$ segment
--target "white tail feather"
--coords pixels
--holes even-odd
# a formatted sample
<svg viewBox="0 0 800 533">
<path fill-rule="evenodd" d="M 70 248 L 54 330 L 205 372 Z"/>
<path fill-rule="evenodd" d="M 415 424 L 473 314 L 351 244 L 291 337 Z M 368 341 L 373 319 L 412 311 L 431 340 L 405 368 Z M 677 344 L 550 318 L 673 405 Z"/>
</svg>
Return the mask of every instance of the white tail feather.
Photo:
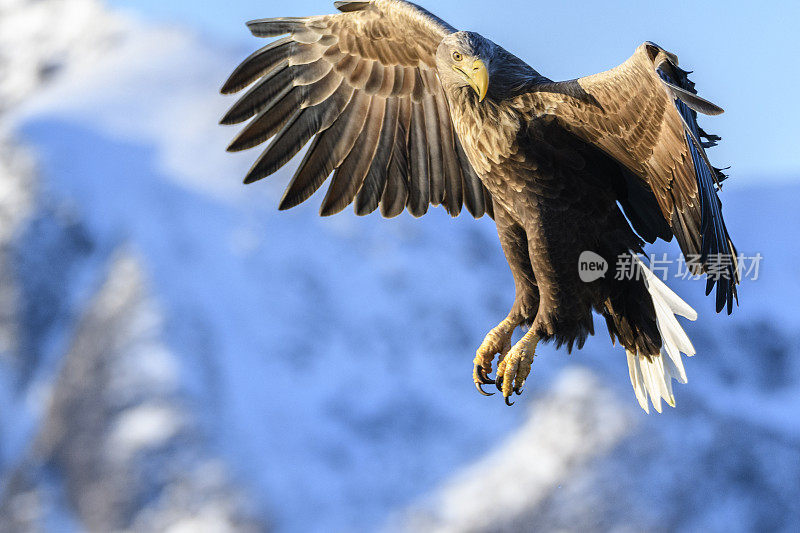
<svg viewBox="0 0 800 533">
<path fill-rule="evenodd" d="M 672 378 L 686 384 L 687 379 L 680 352 L 692 357 L 695 353 L 694 347 L 675 316 L 680 315 L 693 321 L 697 319 L 697 313 L 650 270 L 637 256 L 633 254 L 644 273 L 645 283 L 652 298 L 656 313 L 657 326 L 662 339 L 661 353 L 651 354 L 649 359 L 644 353 L 638 355 L 626 350 L 631 382 L 637 399 L 642 409 L 649 413 L 648 396 L 657 412 L 662 412 L 662 397 L 671 407 L 676 406 L 672 388 Z"/>
</svg>

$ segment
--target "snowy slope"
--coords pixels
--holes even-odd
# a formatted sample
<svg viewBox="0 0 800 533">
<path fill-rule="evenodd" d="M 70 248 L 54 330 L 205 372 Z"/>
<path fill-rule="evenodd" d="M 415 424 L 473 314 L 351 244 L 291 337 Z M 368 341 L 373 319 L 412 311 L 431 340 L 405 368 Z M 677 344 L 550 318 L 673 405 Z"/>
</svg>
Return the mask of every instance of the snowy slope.
<svg viewBox="0 0 800 533">
<path fill-rule="evenodd" d="M 528 441 L 530 461 L 548 461 L 554 472 L 528 506 L 516 506 L 513 515 L 555 516 L 542 524 L 571 528 L 582 522 L 561 507 L 556 487 L 572 479 L 577 496 L 618 474 L 627 477 L 632 492 L 648 482 L 620 458 L 644 433 L 647 450 L 636 456 L 655 471 L 653 486 L 674 488 L 693 483 L 712 452 L 721 471 L 749 468 L 772 479 L 783 468 L 800 478 L 800 465 L 749 462 L 741 449 L 726 455 L 730 443 L 752 437 L 769 451 L 776 441 L 789 457 L 800 451 L 800 371 L 797 358 L 800 324 L 792 303 L 799 297 L 797 250 L 791 239 L 800 217 L 791 207 L 800 195 L 800 185 L 749 190 L 732 183 L 724 197 L 731 231 L 741 251 L 765 255 L 761 280 L 742 287 L 742 306 L 732 318 L 715 316 L 699 282 L 673 284 L 701 313 L 700 321 L 687 327 L 699 352 L 687 365 L 690 385 L 677 387 L 678 408 L 656 418 L 639 413 L 628 380 L 624 354 L 601 333 L 572 357 L 544 346 L 524 397 L 513 410 L 476 394 L 471 383 L 471 358 L 484 333 L 503 317 L 513 297 L 513 283 L 490 220 L 450 219 L 439 209 L 417 221 L 405 215 L 392 221 L 346 214 L 327 220 L 316 218 L 319 197 L 288 214 L 275 210 L 289 171 L 247 188 L 239 180 L 254 154 L 228 155 L 223 150 L 233 132 L 215 124 L 230 101 L 217 95 L 218 86 L 241 56 L 187 33 L 132 24 L 113 50 L 84 68 L 63 74 L 6 117 L 15 133 L 35 153 L 43 188 L 78 220 L 91 243 L 86 270 L 99 272 L 122 242 L 136 249 L 164 321 L 164 343 L 175 357 L 189 406 L 240 484 L 281 531 L 361 530 L 385 525 L 396 513 L 437 495 L 455 472 L 475 464 L 522 428 L 533 412 L 533 428 L 558 428 L 535 420 L 558 420 L 561 403 L 546 398 L 567 364 L 582 366 L 591 377 L 568 381 L 574 386 L 597 383 L 619 416 L 599 409 L 599 420 L 617 420 L 617 434 L 604 440 L 576 414 L 574 425 L 608 446 L 588 462 L 601 470 L 561 468 L 576 448 L 553 446 L 551 454 L 537 454 L 538 440 Z M 649 527 L 695 503 L 667 503 L 655 511 L 631 498 L 641 525 Z M 17 427 L 36 423 L 35 405 L 31 417 L 9 422 L 9 436 L 27 433 Z M 684 444 L 694 449 L 681 469 L 670 471 L 663 461 L 681 461 Z M 736 511 L 754 518 L 767 503 L 741 497 L 754 507 Z M 787 489 L 787 497 L 800 497 L 800 488 L 777 480 L 770 490 Z M 706 490 L 727 491 L 726 476 L 711 477 Z M 758 487 L 743 483 L 742 494 L 753 495 Z M 727 456 L 745 464 L 725 464 Z"/>
</svg>

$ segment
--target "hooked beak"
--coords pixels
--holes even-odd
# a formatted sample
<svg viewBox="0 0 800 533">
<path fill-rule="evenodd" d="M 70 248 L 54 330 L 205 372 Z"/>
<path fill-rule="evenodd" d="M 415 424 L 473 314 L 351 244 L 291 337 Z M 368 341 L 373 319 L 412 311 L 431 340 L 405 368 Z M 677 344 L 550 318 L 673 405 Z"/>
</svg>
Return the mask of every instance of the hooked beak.
<svg viewBox="0 0 800 533">
<path fill-rule="evenodd" d="M 489 75 L 488 70 L 484 62 L 480 59 L 476 59 L 473 64 L 471 70 L 467 71 L 455 65 L 453 68 L 464 75 L 469 84 L 479 97 L 479 101 L 483 101 L 488 91 L 489 83 Z"/>
</svg>

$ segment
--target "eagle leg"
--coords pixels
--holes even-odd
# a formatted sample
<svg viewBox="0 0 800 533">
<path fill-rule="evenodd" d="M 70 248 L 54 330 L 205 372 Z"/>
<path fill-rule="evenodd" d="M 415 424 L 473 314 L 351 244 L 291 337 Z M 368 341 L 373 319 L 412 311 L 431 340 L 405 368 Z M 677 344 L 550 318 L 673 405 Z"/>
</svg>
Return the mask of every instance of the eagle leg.
<svg viewBox="0 0 800 533">
<path fill-rule="evenodd" d="M 536 347 L 540 338 L 530 329 L 523 337 L 507 354 L 498 365 L 496 381 L 503 394 L 507 405 L 514 405 L 510 400 L 512 393 L 521 394 L 525 381 L 530 373 Z"/>
<path fill-rule="evenodd" d="M 495 381 L 487 377 L 492 371 L 492 363 L 496 354 L 500 354 L 501 359 L 507 354 L 511 347 L 511 339 L 514 331 L 519 324 L 514 322 L 511 316 L 509 316 L 487 334 L 481 345 L 478 349 L 474 361 L 473 379 L 477 389 L 480 393 L 486 396 L 491 396 L 493 393 L 488 393 L 483 390 L 482 385 L 495 384 Z"/>
</svg>

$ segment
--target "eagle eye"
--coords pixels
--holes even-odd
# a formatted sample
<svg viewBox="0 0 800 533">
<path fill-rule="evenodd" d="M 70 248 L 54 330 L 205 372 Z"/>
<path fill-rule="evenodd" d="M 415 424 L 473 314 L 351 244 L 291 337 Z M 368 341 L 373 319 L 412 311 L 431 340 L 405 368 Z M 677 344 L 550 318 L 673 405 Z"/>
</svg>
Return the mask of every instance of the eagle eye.
<svg viewBox="0 0 800 533">
<path fill-rule="evenodd" d="M 452 55 L 453 59 L 458 62 L 462 61 L 463 57 L 461 53 L 457 51 L 454 51 Z"/>
</svg>

